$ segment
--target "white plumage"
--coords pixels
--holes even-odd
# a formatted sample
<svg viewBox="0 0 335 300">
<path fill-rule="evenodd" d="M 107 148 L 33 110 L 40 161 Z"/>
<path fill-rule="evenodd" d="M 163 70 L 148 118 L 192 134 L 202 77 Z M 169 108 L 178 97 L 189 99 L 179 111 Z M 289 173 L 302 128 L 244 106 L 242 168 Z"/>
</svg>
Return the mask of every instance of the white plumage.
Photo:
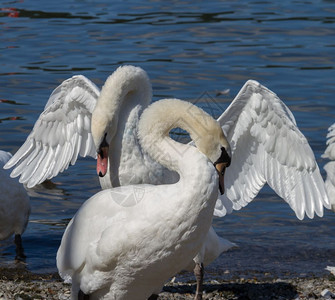
<svg viewBox="0 0 335 300">
<path fill-rule="evenodd" d="M 217 235 L 213 227 L 211 226 L 207 234 L 201 250 L 193 260 L 189 261 L 189 264 L 183 269 L 193 273 L 195 267 L 195 263 L 199 265 L 204 264 L 202 265 L 207 266 L 210 264 L 221 254 L 233 248 L 237 248 L 238 246 L 237 244 L 233 243 L 228 240 L 221 237 Z"/>
<path fill-rule="evenodd" d="M 331 266 L 327 266 L 325 269 L 329 271 L 329 272 L 335 276 L 335 267 Z"/>
<path fill-rule="evenodd" d="M 109 156 L 107 174 L 103 177 L 99 177 L 102 189 L 124 185 L 144 183 L 156 184 L 177 182 L 178 174 L 163 167 L 143 152 L 138 140 L 137 129 L 142 110 L 150 103 L 152 95 L 151 84 L 146 72 L 139 68 L 131 66 L 124 66 L 117 69 L 106 81 L 100 92 L 93 82 L 81 75 L 75 76 L 65 81 L 53 91 L 43 111 L 25 142 L 6 165 L 6 169 L 14 166 L 11 176 L 20 176 L 20 181 L 31 187 L 57 175 L 74 163 L 79 155 L 96 157 L 96 148 L 93 137 L 95 136 L 98 144 L 100 139 L 108 132 Z M 220 249 L 227 250 L 231 243 L 224 241 L 213 231 L 208 238 L 212 245 L 216 236 L 216 242 L 221 245 Z M 206 247 L 207 252 L 202 253 L 204 260 L 209 261 L 207 257 L 217 257 L 218 249 Z"/>
<path fill-rule="evenodd" d="M 65 81 L 53 91 L 44 111 L 40 116 L 26 141 L 4 168 L 14 167 L 11 177 L 21 176 L 19 181 L 31 187 L 55 176 L 77 160 L 78 154 L 96 157 L 96 148 L 94 144 L 91 129 L 92 113 L 95 107 L 96 119 L 104 125 L 95 126 L 109 131 L 108 135 L 110 147 L 107 175 L 99 179 L 103 188 L 121 185 L 141 183 L 151 183 L 156 184 L 177 181 L 177 176 L 161 167 L 142 152 L 136 134 L 139 117 L 143 108 L 147 106 L 151 100 L 151 85 L 148 77 L 142 69 L 130 66 L 119 67 L 107 80 L 100 95 L 98 88 L 89 80 L 83 76 L 75 76 Z M 239 209 L 249 203 L 266 183 L 291 206 L 300 220 L 306 215 L 312 219 L 315 214 L 323 216 L 323 207 L 329 208 L 329 201 L 326 194 L 323 181 L 313 153 L 307 140 L 297 127 L 293 114 L 275 93 L 253 80 L 248 80 L 227 109 L 218 119 L 232 148 L 233 162 L 226 175 L 226 193 L 216 204 L 215 215 L 222 216 L 234 209 Z M 106 111 L 106 103 L 112 103 L 110 111 Z"/>
<path fill-rule="evenodd" d="M 177 183 L 165 185 L 130 185 L 101 191 L 85 202 L 68 225 L 57 254 L 57 266 L 62 277 L 72 281 L 72 296 L 75 300 L 80 289 L 84 294 L 90 295 L 90 299 L 146 299 L 164 284 L 166 280 L 188 264 L 190 257 L 194 257 L 200 250 L 210 227 L 218 191 L 218 175 L 213 165 L 221 155 L 221 147 L 227 148 L 228 144 L 224 137 L 219 124 L 208 115 L 190 103 L 177 100 L 162 100 L 151 105 L 142 115 L 139 127 L 142 147 L 161 164 L 179 173 L 180 177 Z M 195 141 L 197 148 L 175 142 L 167 134 L 174 126 L 181 127 L 190 132 L 192 138 L 197 137 Z M 194 115 L 201 116 L 195 120 Z M 211 162 L 207 157 L 212 158 Z"/>
<path fill-rule="evenodd" d="M 19 183 L 17 179 L 10 178 L 9 171 L 3 169 L 4 164 L 12 157 L 11 153 L 0 150 L 0 240 L 6 239 L 13 235 L 15 236 L 16 252 L 16 259 L 23 260 L 25 257 L 22 246 L 21 237 L 25 230 L 27 225 L 30 213 L 30 204 L 29 197 L 23 185 Z"/>
<path fill-rule="evenodd" d="M 230 105 L 218 120 L 222 127 L 231 146 L 232 156 L 232 163 L 225 176 L 226 195 L 221 196 L 222 202 L 218 201 L 215 213 L 220 216 L 226 215 L 224 208 L 229 208 L 228 204 L 231 200 L 233 209 L 240 209 L 253 200 L 260 190 L 266 183 L 282 198 L 289 204 L 299 219 L 303 219 L 305 214 L 312 219 L 315 213 L 319 216 L 323 216 L 323 207 L 330 207 L 323 180 L 311 148 L 307 140 L 298 128 L 292 113 L 284 103 L 271 91 L 257 82 L 249 79 Z"/>
<path fill-rule="evenodd" d="M 130 66 L 124 66 L 117 69 L 106 81 L 100 93 L 94 84 L 82 76 L 75 76 L 65 81 L 52 93 L 45 110 L 40 116 L 26 142 L 17 152 L 5 168 L 14 167 L 12 176 L 21 176 L 20 181 L 32 186 L 55 176 L 76 160 L 78 154 L 96 156 L 96 148 L 93 141 L 98 145 L 106 133 L 109 146 L 109 158 L 106 176 L 99 178 L 102 188 L 123 185 L 143 183 L 155 184 L 176 182 L 178 178 L 176 174 L 159 165 L 143 152 L 138 142 L 137 133 L 138 121 L 142 110 L 151 100 L 151 85 L 148 77 L 142 69 Z M 289 204 L 300 220 L 306 215 L 310 218 L 323 215 L 323 207 L 330 207 L 324 184 L 313 153 L 306 139 L 299 130 L 291 112 L 275 93 L 255 81 L 248 80 L 230 105 L 218 120 L 231 146 L 232 162 L 225 175 L 225 194 L 219 197 L 214 212 L 215 216 L 223 216 L 235 209 L 240 209 L 254 199 L 266 182 L 272 189 Z"/>
<path fill-rule="evenodd" d="M 324 168 L 327 174 L 327 175 L 325 183 L 328 195 L 332 208 L 333 211 L 335 211 L 335 124 L 334 124 L 329 127 L 327 137 L 327 146 L 325 151 L 323 155 L 321 156 L 324 158 L 328 158 L 330 161 L 326 164 L 325 164 Z"/>
<path fill-rule="evenodd" d="M 36 122 L 33 129 L 24 143 L 5 166 L 7 169 L 15 166 L 10 176 L 15 177 L 20 176 L 20 182 L 26 184 L 29 189 L 36 185 L 54 177 L 59 173 L 67 169 L 70 163 L 73 164 L 76 162 L 78 155 L 85 156 L 89 155 L 95 157 L 96 153 L 91 131 L 91 115 L 96 103 L 97 98 L 100 93 L 97 87 L 85 77 L 80 75 L 71 78 L 65 81 L 53 91 L 43 111 Z"/>
</svg>

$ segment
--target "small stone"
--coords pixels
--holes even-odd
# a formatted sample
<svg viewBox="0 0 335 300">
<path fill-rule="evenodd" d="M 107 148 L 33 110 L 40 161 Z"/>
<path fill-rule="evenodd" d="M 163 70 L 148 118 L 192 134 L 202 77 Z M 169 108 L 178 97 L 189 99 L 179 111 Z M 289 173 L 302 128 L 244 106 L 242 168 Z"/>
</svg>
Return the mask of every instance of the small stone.
<svg viewBox="0 0 335 300">
<path fill-rule="evenodd" d="M 335 298 L 335 295 L 327 289 L 325 289 L 321 292 L 321 296 L 327 299 L 331 299 Z"/>
</svg>

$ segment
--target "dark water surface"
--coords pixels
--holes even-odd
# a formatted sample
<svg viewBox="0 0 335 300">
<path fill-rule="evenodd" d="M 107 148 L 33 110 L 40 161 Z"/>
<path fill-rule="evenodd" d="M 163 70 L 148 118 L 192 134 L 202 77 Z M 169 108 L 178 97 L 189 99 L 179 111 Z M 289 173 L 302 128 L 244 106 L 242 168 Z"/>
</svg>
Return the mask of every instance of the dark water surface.
<svg viewBox="0 0 335 300">
<path fill-rule="evenodd" d="M 294 113 L 299 127 L 308 139 L 322 168 L 325 162 L 320 156 L 324 152 L 327 129 L 334 121 L 335 101 L 335 1 L 329 1 L 158 1 L 22 1 L 0 1 L 0 148 L 14 153 L 26 138 L 52 91 L 60 82 L 76 74 L 83 74 L 101 86 L 108 75 L 122 64 L 133 64 L 146 69 L 153 84 L 154 100 L 166 97 L 174 97 L 197 102 L 212 103 L 216 115 L 220 115 L 219 107 L 225 108 L 248 79 L 257 80 L 278 94 Z M 285 276 L 325 273 L 324 268 L 328 265 L 335 265 L 334 213 L 327 211 L 324 218 L 298 221 L 287 204 L 266 187 L 249 206 L 222 219 L 216 219 L 214 224 L 219 234 L 238 244 L 239 248 L 220 257 L 209 270 L 212 276 L 246 276 L 263 273 Z M 53 180 L 55 186 L 48 190 L 32 190 L 32 213 L 24 239 L 27 257 L 27 268 L 35 272 L 56 271 L 55 256 L 65 226 L 82 202 L 99 189 L 93 159 L 81 159 L 77 164 Z M 8 242 L 2 242 L 0 264 L 12 264 L 15 248 Z M 228 93 L 216 97 L 217 92 L 227 89 Z"/>
</svg>

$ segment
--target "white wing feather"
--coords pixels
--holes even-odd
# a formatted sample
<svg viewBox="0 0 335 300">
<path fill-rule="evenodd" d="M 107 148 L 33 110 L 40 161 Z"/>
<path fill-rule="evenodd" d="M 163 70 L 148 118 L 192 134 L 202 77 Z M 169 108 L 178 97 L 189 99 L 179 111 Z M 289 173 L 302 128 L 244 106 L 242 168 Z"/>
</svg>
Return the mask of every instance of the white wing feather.
<svg viewBox="0 0 335 300">
<path fill-rule="evenodd" d="M 30 188 L 44 181 L 53 177 L 67 169 L 70 163 L 74 165 L 79 155 L 84 157 L 88 155 L 94 157 L 96 153 L 91 132 L 91 116 L 100 92 L 94 83 L 82 75 L 78 75 L 64 81 L 53 91 L 43 111 L 36 122 L 32 131 L 27 138 L 25 142 L 5 166 L 6 170 L 16 165 L 11 174 L 11 177 L 21 176 L 19 182 L 26 184 Z"/>
<path fill-rule="evenodd" d="M 315 213 L 319 216 L 323 216 L 323 206 L 329 208 L 329 202 L 321 175 L 313 153 L 306 139 L 297 127 L 293 115 L 283 102 L 274 93 L 255 81 L 249 80 L 243 87 L 229 107 L 218 119 L 226 135 L 231 147 L 232 157 L 232 165 L 226 170 L 225 181 L 226 195 L 219 199 L 216 208 L 215 214 L 221 216 L 225 215 L 226 205 L 220 203 L 228 200 L 232 201 L 233 208 L 238 210 L 253 200 L 265 183 L 268 183 L 271 188 L 290 205 L 299 219 L 303 219 L 305 214 L 312 219 Z"/>
<path fill-rule="evenodd" d="M 324 154 L 322 156 L 323 158 L 327 158 L 331 160 L 335 160 L 335 123 L 329 127 L 327 137 L 327 147 Z"/>
</svg>

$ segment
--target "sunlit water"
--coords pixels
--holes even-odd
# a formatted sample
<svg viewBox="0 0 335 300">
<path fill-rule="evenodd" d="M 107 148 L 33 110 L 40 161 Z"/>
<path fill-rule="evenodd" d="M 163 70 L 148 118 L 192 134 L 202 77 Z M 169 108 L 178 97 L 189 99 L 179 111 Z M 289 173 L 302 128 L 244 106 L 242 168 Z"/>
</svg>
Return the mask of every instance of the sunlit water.
<svg viewBox="0 0 335 300">
<path fill-rule="evenodd" d="M 153 84 L 154 100 L 167 97 L 174 97 L 192 101 L 204 106 L 210 103 L 209 111 L 217 116 L 224 110 L 245 82 L 249 78 L 257 80 L 278 94 L 293 112 L 300 128 L 311 144 L 323 174 L 324 160 L 320 158 L 325 148 L 327 128 L 334 122 L 335 102 L 335 1 L 112 1 L 61 1 L 0 1 L 0 148 L 14 153 L 26 138 L 52 91 L 60 82 L 76 74 L 83 74 L 101 86 L 108 75 L 122 64 L 133 64 L 146 69 Z M 324 217 L 311 220 L 298 221 L 289 206 L 268 188 L 264 188 L 258 197 L 249 206 L 222 219 L 215 219 L 214 224 L 219 234 L 238 244 L 239 248 L 221 256 L 208 270 L 213 277 L 246 276 L 258 274 L 287 276 L 325 273 L 324 268 L 335 263 L 334 213 L 327 211 Z M 77 164 L 53 180 L 54 186 L 46 190 L 31 190 L 32 213 L 28 227 L 23 237 L 28 269 L 34 272 L 56 272 L 55 255 L 66 225 L 81 204 L 99 189 L 93 159 L 80 159 Z M 14 256 L 14 248 L 9 241 L 1 243 L 0 264 L 12 265 Z M 217 96 L 217 91 L 226 91 L 223 95 Z"/>
</svg>

